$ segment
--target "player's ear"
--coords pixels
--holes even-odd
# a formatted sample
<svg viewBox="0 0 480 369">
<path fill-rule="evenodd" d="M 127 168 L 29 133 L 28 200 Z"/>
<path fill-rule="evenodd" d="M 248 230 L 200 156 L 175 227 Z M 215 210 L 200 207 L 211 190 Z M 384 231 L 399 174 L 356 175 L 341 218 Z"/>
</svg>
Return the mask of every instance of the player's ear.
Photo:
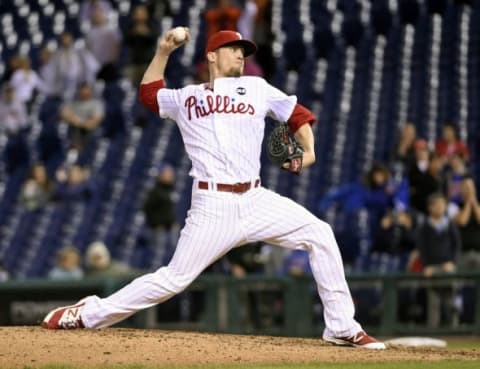
<svg viewBox="0 0 480 369">
<path fill-rule="evenodd" d="M 214 62 L 216 59 L 216 53 L 214 52 L 208 52 L 206 56 L 207 57 L 207 61 L 210 63 Z"/>
</svg>

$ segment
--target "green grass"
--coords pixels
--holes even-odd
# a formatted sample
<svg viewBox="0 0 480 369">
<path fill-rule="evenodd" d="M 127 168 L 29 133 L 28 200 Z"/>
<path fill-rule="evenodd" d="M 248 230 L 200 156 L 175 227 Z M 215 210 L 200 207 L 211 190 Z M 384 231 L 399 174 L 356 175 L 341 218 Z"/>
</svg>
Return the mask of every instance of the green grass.
<svg viewBox="0 0 480 369">
<path fill-rule="evenodd" d="M 448 349 L 466 349 L 470 350 L 471 349 L 475 349 L 480 350 L 480 342 L 475 342 L 471 341 L 473 342 L 448 342 L 447 350 Z"/>
<path fill-rule="evenodd" d="M 401 362 L 375 363 L 331 363 L 303 364 L 265 365 L 228 365 L 222 366 L 216 365 L 182 366 L 139 366 L 141 365 L 101 367 L 104 369 L 358 369 L 356 368 L 365 369 L 478 369 L 480 366 L 480 361 L 468 361 L 446 360 L 444 361 L 431 362 L 405 361 Z M 38 369 L 79 369 L 72 366 L 45 366 Z M 27 365 L 24 369 L 31 369 Z"/>
</svg>

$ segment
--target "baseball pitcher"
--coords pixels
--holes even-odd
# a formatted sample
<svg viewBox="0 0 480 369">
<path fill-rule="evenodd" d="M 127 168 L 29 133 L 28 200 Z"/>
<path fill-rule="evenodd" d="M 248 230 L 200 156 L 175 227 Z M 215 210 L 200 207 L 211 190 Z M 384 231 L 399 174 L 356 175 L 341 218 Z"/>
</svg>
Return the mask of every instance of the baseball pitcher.
<svg viewBox="0 0 480 369">
<path fill-rule="evenodd" d="M 266 116 L 287 124 L 280 125 L 269 138 L 268 149 L 270 157 L 286 170 L 297 173 L 315 163 L 314 138 L 311 126 L 316 119 L 309 110 L 297 103 L 297 96 L 289 96 L 258 77 L 242 76 L 246 58 L 256 52 L 256 45 L 234 31 L 219 31 L 208 38 L 205 52 L 210 78 L 208 83 L 191 85 L 178 89 L 171 89 L 166 86 L 164 73 L 170 53 L 190 40 L 189 30 L 184 28 L 185 32 L 170 30 L 163 35 L 155 54 L 144 75 L 139 91 L 140 101 L 149 109 L 176 122 L 181 132 L 187 153 L 192 163 L 191 175 L 193 182 L 191 206 L 174 255 L 168 265 L 136 279 L 109 297 L 88 296 L 75 305 L 57 308 L 45 317 L 42 326 L 49 329 L 100 328 L 111 326 L 139 311 L 163 302 L 182 291 L 207 267 L 235 247 L 262 240 L 289 249 L 302 249 L 308 252 L 312 270 L 324 308 L 325 329 L 322 338 L 331 343 L 371 349 L 384 349 L 385 345 L 365 333 L 354 317 L 354 306 L 344 274 L 342 259 L 331 227 L 298 204 L 263 187 L 260 180 L 260 159 Z"/>
</svg>

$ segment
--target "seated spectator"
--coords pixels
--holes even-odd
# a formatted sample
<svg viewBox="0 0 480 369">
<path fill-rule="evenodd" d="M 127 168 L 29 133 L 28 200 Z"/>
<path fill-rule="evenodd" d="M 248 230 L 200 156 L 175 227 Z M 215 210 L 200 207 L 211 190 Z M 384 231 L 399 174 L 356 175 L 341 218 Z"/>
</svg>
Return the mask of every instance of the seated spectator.
<svg viewBox="0 0 480 369">
<path fill-rule="evenodd" d="M 396 144 L 394 155 L 395 160 L 397 160 L 401 162 L 407 167 L 411 166 L 414 161 L 415 163 L 415 145 L 417 141 L 416 128 L 414 124 L 410 122 L 406 122 L 400 129 L 400 132 L 398 140 Z"/>
<path fill-rule="evenodd" d="M 68 246 L 59 250 L 57 254 L 56 264 L 54 268 L 49 271 L 48 276 L 49 279 L 60 280 L 78 280 L 83 278 L 83 271 L 80 266 L 81 261 L 80 256 L 78 249 L 72 246 Z"/>
<path fill-rule="evenodd" d="M 6 66 L 5 72 L 4 72 L 1 80 L 2 84 L 5 83 L 9 83 L 15 71 L 20 68 L 20 56 L 17 54 L 11 55 L 8 59 Z"/>
<path fill-rule="evenodd" d="M 68 202 L 69 201 L 89 201 L 92 197 L 95 191 L 93 180 L 90 177 L 90 169 L 74 164 L 67 168 L 62 168 L 57 171 L 56 176 L 57 181 L 53 196 L 55 200 Z"/>
<path fill-rule="evenodd" d="M 448 199 L 450 202 L 461 203 L 461 185 L 464 179 L 469 176 L 465 160 L 463 154 L 457 153 L 453 153 L 450 159 L 450 166 L 449 171 L 447 174 L 447 185 Z"/>
<path fill-rule="evenodd" d="M 30 175 L 23 186 L 20 198 L 20 202 L 22 206 L 29 210 L 35 210 L 42 207 L 49 201 L 52 190 L 51 182 L 48 176 L 47 170 L 43 164 L 38 163 L 32 166 Z"/>
<path fill-rule="evenodd" d="M 423 214 L 427 214 L 427 199 L 430 194 L 441 191 L 443 186 L 443 161 L 439 155 L 434 153 L 429 153 L 428 147 L 426 141 L 422 140 L 418 140 L 415 144 L 415 159 L 407 170 L 407 174 L 409 183 L 410 206 Z"/>
<path fill-rule="evenodd" d="M 117 64 L 121 46 L 121 36 L 117 28 L 113 28 L 108 22 L 103 9 L 99 7 L 94 10 L 92 18 L 92 24 L 91 28 L 86 35 L 86 47 L 92 54 L 100 64 L 100 68 L 98 73 L 97 78 L 107 81 L 112 81 L 118 78 Z"/>
<path fill-rule="evenodd" d="M 462 253 L 459 262 L 459 266 L 462 271 L 476 271 L 480 269 L 480 206 L 476 191 L 475 183 L 472 178 L 468 177 L 463 179 L 461 186 L 461 200 L 459 204 L 450 204 L 450 215 L 459 228 L 462 244 Z"/>
<path fill-rule="evenodd" d="M 61 109 L 61 118 L 69 125 L 70 147 L 77 152 L 81 152 L 87 145 L 92 136 L 93 133 L 103 120 L 105 114 L 103 101 L 93 96 L 93 93 L 91 85 L 85 82 L 80 85 L 77 96 L 72 102 L 65 103 Z"/>
<path fill-rule="evenodd" d="M 397 256 L 404 257 L 405 266 L 411 252 L 414 250 L 415 246 L 414 220 L 411 214 L 406 211 L 403 210 L 399 211 L 391 211 L 387 213 L 382 217 L 378 231 L 374 237 L 374 241 L 372 249 L 373 253 L 387 254 L 393 256 Z"/>
<path fill-rule="evenodd" d="M 145 5 L 141 4 L 134 7 L 132 14 L 132 23 L 125 35 L 124 42 L 128 51 L 128 60 L 125 72 L 134 87 L 139 86 L 140 82 L 147 67 L 156 48 L 158 35 L 155 29 L 151 24 L 148 8 Z"/>
<path fill-rule="evenodd" d="M 50 82 L 54 80 L 56 71 L 49 65 L 53 55 L 53 52 L 51 48 L 47 46 L 44 46 L 39 50 L 38 59 L 39 64 L 37 69 L 38 71 L 38 75 L 41 81 L 41 92 L 48 97 L 59 98 L 55 96 L 56 92 L 54 89 L 54 87 L 44 82 Z"/>
<path fill-rule="evenodd" d="M 83 48 L 76 48 L 74 44 L 74 39 L 71 33 L 65 32 L 60 35 L 60 43 L 59 47 L 55 52 L 49 62 L 43 73 L 50 79 L 44 81 L 51 89 L 51 93 L 62 98 L 67 101 L 73 98 L 80 84 L 84 82 L 94 83 L 99 68 L 99 64 L 91 53 L 91 52 Z"/>
<path fill-rule="evenodd" d="M 83 1 L 80 7 L 79 17 L 82 22 L 90 22 L 94 14 L 97 10 L 101 10 L 107 17 L 113 8 L 108 0 L 83 0 Z"/>
<path fill-rule="evenodd" d="M 446 123 L 443 127 L 442 139 L 437 140 L 435 147 L 435 151 L 448 163 L 453 154 L 457 153 L 462 155 L 467 161 L 469 157 L 469 152 L 466 144 L 459 139 L 456 127 L 451 123 Z"/>
<path fill-rule="evenodd" d="M 39 76 L 31 67 L 31 62 L 29 56 L 21 56 L 19 59 L 19 67 L 13 74 L 10 82 L 11 86 L 15 89 L 17 98 L 21 101 L 28 105 L 33 101 L 34 97 L 34 93 L 37 91 L 43 91 L 45 90 L 43 81 L 41 80 Z"/>
<path fill-rule="evenodd" d="M 163 164 L 159 167 L 157 177 L 154 185 L 148 193 L 143 208 L 146 222 L 149 232 L 149 242 L 151 247 L 155 254 L 154 261 L 154 265 L 163 265 L 169 261 L 173 250 L 169 250 L 169 239 L 178 233 L 172 231 L 176 228 L 176 222 L 175 205 L 173 199 L 173 195 L 175 176 L 175 171 L 169 164 Z"/>
<path fill-rule="evenodd" d="M 3 87 L 2 95 L 0 99 L 0 131 L 2 131 L 8 135 L 12 136 L 16 135 L 28 126 L 28 117 L 25 104 L 22 100 L 18 98 L 15 90 L 13 86 L 7 84 Z"/>
<path fill-rule="evenodd" d="M 9 174 L 13 172 L 18 168 L 29 164 L 29 153 L 28 146 L 25 135 L 25 130 L 29 124 L 26 106 L 21 100 L 17 99 L 13 87 L 7 84 L 2 90 L 2 95 L 0 99 L 0 133 L 4 133 L 8 136 L 8 141 L 3 154 L 5 158 L 6 169 Z"/>
<path fill-rule="evenodd" d="M 427 277 L 439 274 L 455 272 L 458 258 L 461 251 L 461 241 L 458 227 L 448 217 L 446 213 L 447 207 L 447 199 L 442 193 L 434 193 L 428 199 L 428 218 L 419 226 L 416 239 L 416 246 L 419 251 L 420 257 L 423 267 L 423 274 Z M 457 318 L 454 303 L 454 291 L 451 284 L 440 283 L 428 288 L 428 322 L 430 326 L 435 327 L 439 326 L 441 319 L 442 303 L 444 304 L 446 319 L 449 324 L 453 324 Z"/>
<path fill-rule="evenodd" d="M 386 166 L 377 163 L 372 165 L 371 169 L 366 173 L 364 183 L 354 183 L 342 185 L 329 191 L 320 202 L 320 211 L 324 212 L 337 201 L 345 212 L 350 213 L 358 210 L 362 208 L 367 208 L 377 215 L 381 216 L 391 207 L 398 206 L 404 209 L 408 204 L 408 189 L 406 181 L 403 180 L 399 183 L 392 180 L 390 172 Z"/>
<path fill-rule="evenodd" d="M 86 275 L 89 277 L 101 278 L 114 277 L 118 277 L 132 275 L 134 272 L 128 265 L 112 260 L 109 250 L 103 242 L 96 241 L 90 244 L 87 248 L 85 258 L 86 268 Z"/>
<path fill-rule="evenodd" d="M 376 233 L 383 215 L 390 209 L 402 210 L 408 208 L 408 183 L 405 179 L 397 180 L 392 180 L 390 171 L 382 164 L 375 163 L 366 174 L 363 183 L 354 183 L 344 184 L 330 190 L 321 200 L 319 206 L 319 211 L 325 214 L 332 205 L 336 205 L 341 219 L 344 219 L 340 227 L 336 227 L 336 236 L 341 246 L 342 257 L 346 267 L 353 265 L 360 251 L 359 247 L 362 237 L 373 237 Z M 368 214 L 368 221 L 363 230 L 359 230 L 358 219 L 362 211 Z"/>
<path fill-rule="evenodd" d="M 169 165 L 164 164 L 160 167 L 154 186 L 148 193 L 144 206 L 144 210 L 147 225 L 152 229 L 171 230 L 176 222 L 174 203 L 172 198 L 175 178 L 175 170 Z"/>
<path fill-rule="evenodd" d="M 250 274 L 258 274 L 263 272 L 264 264 L 265 259 L 261 257 L 261 250 L 262 246 L 261 242 L 244 245 L 233 249 L 228 253 L 226 257 L 230 265 L 230 269 L 231 275 L 237 278 L 242 278 Z"/>
</svg>

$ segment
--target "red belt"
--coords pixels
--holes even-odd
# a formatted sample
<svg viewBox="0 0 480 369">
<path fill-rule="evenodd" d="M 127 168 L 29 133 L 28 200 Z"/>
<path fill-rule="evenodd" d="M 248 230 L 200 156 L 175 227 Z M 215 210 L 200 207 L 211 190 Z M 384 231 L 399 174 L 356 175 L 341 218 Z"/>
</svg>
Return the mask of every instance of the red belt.
<svg viewBox="0 0 480 369">
<path fill-rule="evenodd" d="M 216 184 L 216 190 L 219 191 L 223 192 L 240 193 L 244 193 L 251 189 L 253 187 L 258 187 L 261 181 L 257 179 L 254 183 L 254 185 L 250 182 L 230 184 Z M 209 188 L 209 182 L 199 181 L 198 184 L 198 188 L 201 189 L 208 190 Z M 211 189 L 214 190 L 215 186 Z"/>
</svg>

